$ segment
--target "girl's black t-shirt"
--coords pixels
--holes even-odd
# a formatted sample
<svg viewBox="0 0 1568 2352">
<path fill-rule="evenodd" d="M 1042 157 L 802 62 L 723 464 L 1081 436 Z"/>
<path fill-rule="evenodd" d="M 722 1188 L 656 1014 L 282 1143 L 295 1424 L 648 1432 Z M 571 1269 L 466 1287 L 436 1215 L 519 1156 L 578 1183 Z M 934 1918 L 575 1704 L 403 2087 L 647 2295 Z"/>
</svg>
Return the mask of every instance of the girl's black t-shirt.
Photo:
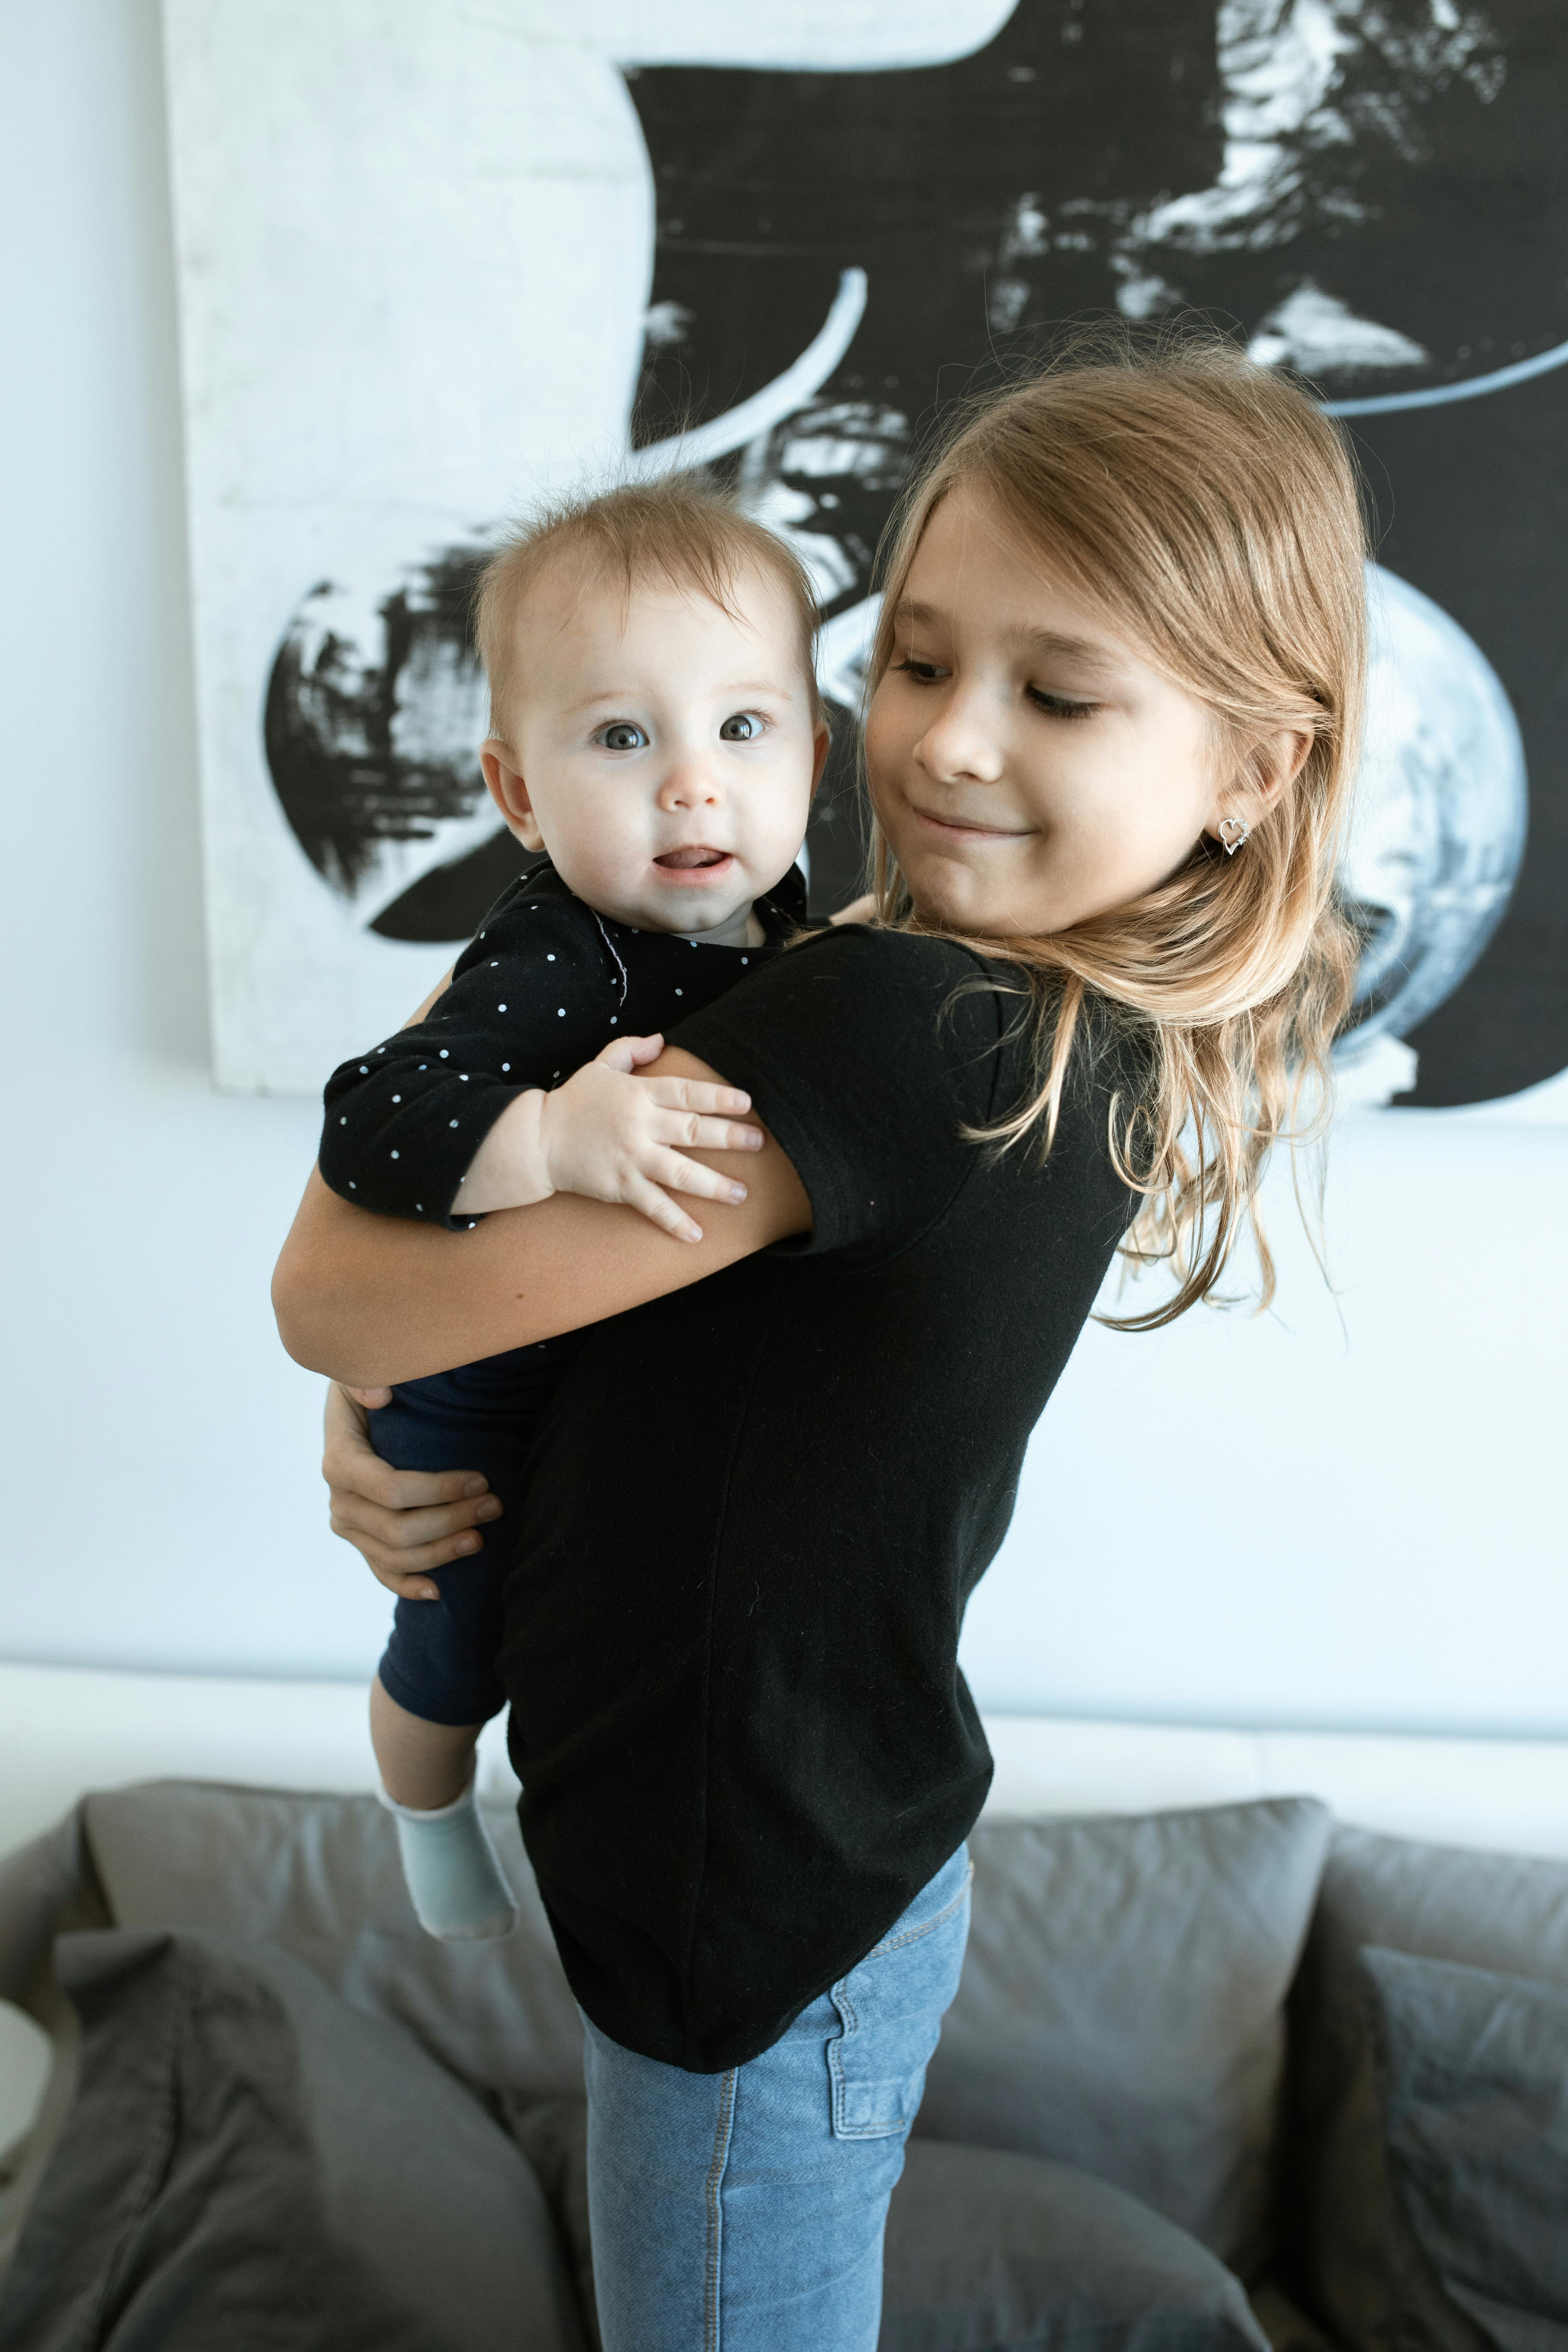
<svg viewBox="0 0 1568 2352">
<path fill-rule="evenodd" d="M 743 1088 L 800 1174 L 815 1213 L 812 1232 L 590 1330 L 541 1432 L 509 1579 L 503 1658 L 524 1835 L 574 1993 L 598 2028 L 633 2051 L 698 2072 L 722 2071 L 768 2049 L 800 2011 L 863 1958 L 970 1830 L 990 1782 L 991 1759 L 956 1657 L 964 1603 L 1007 1528 L 1026 1442 L 1074 1346 L 1134 1204 L 1109 1157 L 1109 1097 L 1127 1079 L 1110 1049 L 1083 1057 L 1047 1158 L 1027 1144 L 1001 1156 L 963 1135 L 1016 1105 L 1029 1084 L 1028 1024 L 1016 973 L 934 938 L 851 928 L 814 935 L 679 1026 L 672 1039 Z"/>
</svg>

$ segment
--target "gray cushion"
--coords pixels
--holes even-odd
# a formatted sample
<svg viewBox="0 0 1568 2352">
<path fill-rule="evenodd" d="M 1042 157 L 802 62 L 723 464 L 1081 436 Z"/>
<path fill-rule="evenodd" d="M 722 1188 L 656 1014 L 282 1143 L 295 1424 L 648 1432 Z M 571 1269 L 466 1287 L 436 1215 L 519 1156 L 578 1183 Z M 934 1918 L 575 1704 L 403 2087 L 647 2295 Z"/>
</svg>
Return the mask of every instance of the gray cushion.
<svg viewBox="0 0 1568 2352">
<path fill-rule="evenodd" d="M 880 2352 L 1019 2352 L 1036 2347 L 1068 2352 L 1263 2352 L 1267 2343 L 1237 2280 L 1197 2242 L 1121 2190 L 1056 2163 L 994 2150 L 911 2141 L 889 2217 Z M 508 2106 L 507 2119 L 545 2187 L 572 2252 L 581 2293 L 592 2308 L 591 2259 L 586 2189 L 586 2107 L 582 2098 Z"/>
<path fill-rule="evenodd" d="M 3 2284 L 24 2221 L 74 2099 L 79 2032 L 75 2012 L 54 1981 L 52 1958 L 55 1936 L 65 1930 L 102 1927 L 112 1924 L 85 1845 L 79 1805 L 51 1830 L 0 1861 L 0 1997 L 21 2007 L 53 2040 L 53 2060 L 44 2095 L 30 2128 L 0 2159 L 0 2280 Z"/>
<path fill-rule="evenodd" d="M 586 2097 L 570 2096 L 536 2101 L 520 2100 L 508 2096 L 499 2102 L 506 2126 L 526 2155 L 550 2204 L 569 2258 L 590 2352 L 601 2352 L 593 2272 L 586 2167 Z"/>
<path fill-rule="evenodd" d="M 1332 2343 L 1285 2293 L 1273 2276 L 1252 2284 L 1247 2295 L 1254 2314 L 1274 2352 L 1337 2352 Z"/>
<path fill-rule="evenodd" d="M 13 2352 L 583 2352 L 573 2291 L 544 2198 L 526 2162 L 484 2109 L 395 2026 L 352 2011 L 295 1959 L 199 1937 L 103 1930 L 61 1937 L 56 1969 L 83 2026 L 79 2094 L 24 2227 L 0 2307 L 0 2340 Z"/>
<path fill-rule="evenodd" d="M 1301 2301 L 1352 2352 L 1387 2352 L 1408 2301 L 1401 2216 L 1390 2184 L 1371 2016 L 1359 1955 L 1372 1946 L 1568 1986 L 1568 1864 L 1447 1848 L 1340 1829 L 1334 1835 L 1318 1906 L 1291 2004 L 1292 2037 L 1302 2056 L 1294 2075 L 1291 2120 L 1292 2183 L 1285 2211 L 1290 2235 L 1286 2277 Z M 1479 2347 L 1479 2329 L 1464 2339 Z"/>
<path fill-rule="evenodd" d="M 582 2028 L 510 1809 L 486 1809 L 486 1817 L 521 1914 L 518 1932 L 501 1941 L 443 1945 L 418 1927 L 404 1885 L 392 1821 L 376 1801 L 165 1780 L 90 1796 L 83 1806 L 87 1841 L 114 1921 L 118 1926 L 186 1929 L 279 1947 L 302 1960 L 351 2006 L 405 2025 L 438 2062 L 474 2087 L 533 2098 L 582 2090 Z"/>
<path fill-rule="evenodd" d="M 1449 2324 L 1456 2305 L 1509 2352 L 1568 2352 L 1568 1990 L 1507 1974 L 1372 1948 L 1362 1955 L 1377 2015 L 1387 2146 L 1393 2179 L 1417 2245 L 1426 2258 L 1401 2340 L 1446 2347 L 1470 2342 L 1474 2331 Z"/>
<path fill-rule="evenodd" d="M 916 2129 L 921 2136 L 1043 2156 L 1092 2173 L 1140 2198 L 1249 2278 L 1268 2253 L 1275 2144 L 1284 2059 L 1283 2005 L 1312 1908 L 1329 1831 L 1326 1809 L 1310 1801 L 1286 1800 L 1132 1818 L 981 1823 L 974 1834 L 973 1923 L 961 1990 L 945 2022 Z"/>
<path fill-rule="evenodd" d="M 1265 2352 L 1268 2344 L 1237 2279 L 1195 2241 L 1130 2196 L 1102 2181 L 1039 2158 L 913 2140 L 889 2213 L 880 2352 Z"/>
</svg>

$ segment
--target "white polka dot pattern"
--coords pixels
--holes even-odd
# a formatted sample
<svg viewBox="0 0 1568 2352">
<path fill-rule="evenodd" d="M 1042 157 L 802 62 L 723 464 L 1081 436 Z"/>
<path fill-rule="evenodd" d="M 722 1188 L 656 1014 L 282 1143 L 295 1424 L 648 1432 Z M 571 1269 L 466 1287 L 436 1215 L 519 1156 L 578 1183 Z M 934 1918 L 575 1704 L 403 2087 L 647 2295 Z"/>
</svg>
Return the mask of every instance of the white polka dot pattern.
<svg viewBox="0 0 1568 2352">
<path fill-rule="evenodd" d="M 455 1213 L 473 1153 L 494 1121 L 525 1087 L 557 1086 L 564 1075 L 592 1059 L 621 1027 L 640 1034 L 673 1032 L 683 1018 L 725 992 L 758 957 L 611 921 L 575 899 L 547 866 L 537 869 L 501 901 L 473 944 L 456 961 L 451 982 L 423 1022 L 383 1042 L 365 1059 L 343 1064 L 328 1083 L 321 1170 L 331 1188 L 381 1213 L 429 1219 L 458 1231 L 472 1230 L 479 1220 Z M 771 940 L 805 912 L 784 904 L 767 919 Z"/>
</svg>

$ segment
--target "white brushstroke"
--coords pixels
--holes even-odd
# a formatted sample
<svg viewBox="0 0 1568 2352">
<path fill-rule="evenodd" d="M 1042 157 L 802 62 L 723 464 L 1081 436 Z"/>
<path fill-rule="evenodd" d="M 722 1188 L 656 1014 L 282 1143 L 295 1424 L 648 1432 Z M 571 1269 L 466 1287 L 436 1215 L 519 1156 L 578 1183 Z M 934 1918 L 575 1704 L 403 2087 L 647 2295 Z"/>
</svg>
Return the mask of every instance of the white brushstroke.
<svg viewBox="0 0 1568 2352">
<path fill-rule="evenodd" d="M 1426 362 L 1430 356 L 1423 346 L 1390 327 L 1356 316 L 1342 299 L 1319 289 L 1310 279 L 1304 281 L 1264 320 L 1248 345 L 1248 356 L 1261 364 L 1275 365 L 1288 360 L 1309 374 L 1323 371 L 1348 372 L 1416 366 Z"/>
<path fill-rule="evenodd" d="M 819 635 L 816 663 L 818 683 L 825 697 L 843 709 L 859 714 L 882 598 L 879 592 L 826 622 Z"/>
<path fill-rule="evenodd" d="M 823 327 L 797 360 L 769 385 L 722 415 L 687 433 L 630 452 L 622 469 L 626 479 L 645 480 L 696 467 L 727 455 L 766 434 L 812 398 L 847 352 L 863 315 L 868 292 L 866 271 L 853 267 L 841 272 L 838 289 Z"/>
<path fill-rule="evenodd" d="M 1368 566 L 1369 665 L 1366 730 L 1351 835 L 1339 867 L 1341 890 L 1375 922 L 1357 974 L 1357 1000 L 1373 1009 L 1340 1051 L 1353 1061 L 1382 1036 L 1404 1037 L 1451 994 L 1472 968 L 1501 918 L 1522 861 L 1527 812 L 1526 772 L 1519 730 L 1507 693 L 1479 648 L 1449 614 L 1397 575 Z"/>
<path fill-rule="evenodd" d="M 1226 97 L 1222 109 L 1225 144 L 1219 177 L 1211 187 L 1184 194 L 1152 208 L 1135 223 L 1124 248 L 1132 253 L 1164 245 L 1199 253 L 1279 242 L 1282 232 L 1279 215 L 1301 177 L 1289 142 L 1310 125 L 1324 139 L 1351 138 L 1349 128 L 1328 106 L 1342 58 L 1357 47 L 1355 35 L 1339 23 L 1327 0 L 1298 0 L 1283 8 L 1278 0 L 1221 0 L 1216 17 L 1217 65 Z"/>
<path fill-rule="evenodd" d="M 832 603 L 855 584 L 857 567 L 835 536 L 800 527 L 817 514 L 817 501 L 777 478 L 763 482 L 744 502 L 747 513 L 791 548 L 806 570 L 819 606 Z"/>
<path fill-rule="evenodd" d="M 1220 114 L 1226 140 L 1219 175 L 1213 185 L 1161 202 L 1131 224 L 1121 249 L 1131 278 L 1161 247 L 1199 254 L 1288 243 L 1297 231 L 1302 152 L 1355 145 L 1356 131 L 1338 102 L 1346 58 L 1372 48 L 1384 61 L 1394 80 L 1379 97 L 1377 131 L 1408 162 L 1422 152 L 1419 131 L 1398 80 L 1401 76 L 1422 89 L 1438 89 L 1456 75 L 1468 80 L 1486 104 L 1501 86 L 1501 58 L 1480 54 L 1493 36 L 1480 9 L 1458 9 L 1452 0 L 1429 0 L 1425 24 L 1396 20 L 1378 0 L 1221 0 L 1216 16 L 1216 61 L 1225 95 Z M 1334 212 L 1342 222 L 1363 216 L 1349 185 L 1335 192 Z"/>
</svg>

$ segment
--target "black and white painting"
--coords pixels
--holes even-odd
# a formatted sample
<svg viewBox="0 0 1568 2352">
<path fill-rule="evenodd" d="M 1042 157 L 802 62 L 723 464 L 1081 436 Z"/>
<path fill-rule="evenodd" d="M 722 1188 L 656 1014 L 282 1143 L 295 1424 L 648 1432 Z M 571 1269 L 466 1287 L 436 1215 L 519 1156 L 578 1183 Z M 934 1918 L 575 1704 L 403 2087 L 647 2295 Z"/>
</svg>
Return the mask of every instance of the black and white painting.
<svg viewBox="0 0 1568 2352">
<path fill-rule="evenodd" d="M 551 488 L 672 464 L 713 467 L 807 562 L 827 613 L 821 662 L 840 744 L 808 840 L 813 898 L 826 908 L 855 893 L 862 854 L 849 744 L 874 606 L 872 555 L 915 449 L 946 404 L 1025 365 L 1065 318 L 1207 313 L 1237 331 L 1259 359 L 1300 369 L 1354 431 L 1377 521 L 1369 733 L 1342 877 L 1365 940 L 1346 1084 L 1364 1100 L 1561 1116 L 1568 1097 L 1568 792 L 1563 750 L 1568 530 L 1568 17 L 1550 0 L 643 0 L 641 6 L 494 0 L 481 18 L 424 0 L 165 0 L 182 299 L 217 1064 L 226 1086 L 310 1089 L 342 1050 L 402 1017 L 516 868 L 477 769 L 485 708 L 466 619 L 473 572 L 499 523 Z"/>
</svg>

